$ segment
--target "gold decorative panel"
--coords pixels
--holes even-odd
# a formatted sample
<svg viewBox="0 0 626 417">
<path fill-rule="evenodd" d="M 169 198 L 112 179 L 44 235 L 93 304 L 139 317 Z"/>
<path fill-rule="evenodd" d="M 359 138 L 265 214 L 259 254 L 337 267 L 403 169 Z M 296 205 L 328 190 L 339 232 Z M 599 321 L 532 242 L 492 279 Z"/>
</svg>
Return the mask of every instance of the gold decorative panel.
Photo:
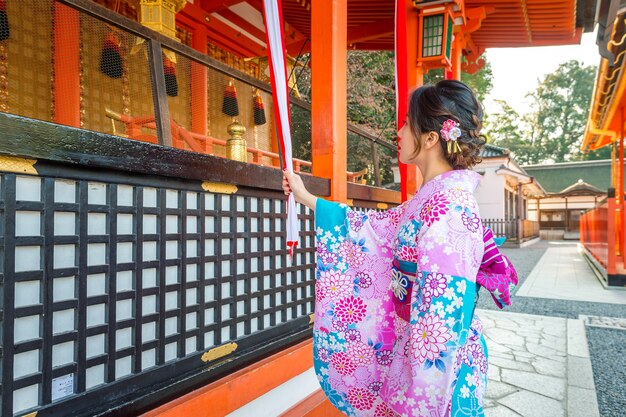
<svg viewBox="0 0 626 417">
<path fill-rule="evenodd" d="M 8 79 L 6 111 L 14 114 L 48 121 L 52 121 L 54 116 L 53 99 L 53 69 L 52 46 L 52 24 L 53 2 L 48 0 L 24 0 L 6 2 L 7 14 L 10 18 L 11 34 L 9 39 L 2 42 L 6 49 L 6 61 L 1 64 L 7 67 L 5 72 Z"/>
</svg>

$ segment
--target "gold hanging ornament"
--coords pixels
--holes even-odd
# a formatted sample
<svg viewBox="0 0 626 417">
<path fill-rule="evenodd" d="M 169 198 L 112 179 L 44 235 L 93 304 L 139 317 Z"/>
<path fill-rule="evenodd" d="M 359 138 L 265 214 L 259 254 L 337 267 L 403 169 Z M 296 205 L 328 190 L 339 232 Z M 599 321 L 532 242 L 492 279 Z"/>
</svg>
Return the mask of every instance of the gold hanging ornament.
<svg viewBox="0 0 626 417">
<path fill-rule="evenodd" d="M 187 0 L 134 0 L 134 3 L 139 5 L 139 18 L 141 24 L 168 37 L 178 41 L 176 34 L 176 25 L 175 18 L 177 13 L 185 7 Z M 175 64 L 177 63 L 176 55 L 173 51 L 163 48 L 165 72 L 168 83 L 168 95 L 173 96 L 177 96 L 177 85 L 175 89 L 174 86 L 176 74 Z M 131 49 L 131 56 L 142 50 L 145 39 L 138 38 L 135 44 Z"/>
</svg>

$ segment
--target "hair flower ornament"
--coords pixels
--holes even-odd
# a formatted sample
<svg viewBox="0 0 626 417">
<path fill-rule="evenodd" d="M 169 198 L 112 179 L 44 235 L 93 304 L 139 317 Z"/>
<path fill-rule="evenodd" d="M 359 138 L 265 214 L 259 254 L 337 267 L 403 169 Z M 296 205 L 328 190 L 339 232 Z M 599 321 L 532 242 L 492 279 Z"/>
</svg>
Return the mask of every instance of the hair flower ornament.
<svg viewBox="0 0 626 417">
<path fill-rule="evenodd" d="M 447 143 L 447 149 L 448 153 L 452 153 L 461 152 L 460 148 L 457 141 L 462 134 L 461 130 L 459 127 L 459 123 L 451 119 L 449 119 L 444 122 L 440 131 L 441 136 Z"/>
</svg>

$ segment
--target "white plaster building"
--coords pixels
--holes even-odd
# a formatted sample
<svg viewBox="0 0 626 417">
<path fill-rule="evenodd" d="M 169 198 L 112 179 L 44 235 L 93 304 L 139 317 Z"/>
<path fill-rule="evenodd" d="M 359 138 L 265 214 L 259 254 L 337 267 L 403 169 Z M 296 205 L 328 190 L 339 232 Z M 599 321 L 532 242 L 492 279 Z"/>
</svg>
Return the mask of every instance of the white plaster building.
<svg viewBox="0 0 626 417">
<path fill-rule="evenodd" d="M 528 200 L 545 196 L 545 191 L 540 184 L 521 167 L 515 161 L 510 155 L 509 150 L 488 144 L 482 150 L 482 162 L 474 168 L 478 172 L 482 175 L 482 180 L 475 194 L 484 224 L 492 228 L 495 234 L 499 236 L 505 236 L 510 240 L 520 242 L 538 236 L 539 224 L 528 217 Z"/>
</svg>

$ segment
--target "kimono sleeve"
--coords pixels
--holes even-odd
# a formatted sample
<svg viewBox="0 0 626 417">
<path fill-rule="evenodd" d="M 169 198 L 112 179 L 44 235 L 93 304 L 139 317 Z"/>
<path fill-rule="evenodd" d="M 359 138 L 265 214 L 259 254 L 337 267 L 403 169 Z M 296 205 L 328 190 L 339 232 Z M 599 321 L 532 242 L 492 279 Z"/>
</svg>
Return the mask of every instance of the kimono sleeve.
<svg viewBox="0 0 626 417">
<path fill-rule="evenodd" d="M 418 260 L 415 293 L 412 298 L 410 322 L 408 328 L 405 352 L 411 364 L 414 391 L 423 393 L 423 402 L 417 401 L 425 415 L 445 415 L 453 399 L 454 391 L 458 381 L 462 363 L 463 352 L 468 342 L 477 337 L 471 330 L 477 288 L 475 279 L 483 253 L 482 227 L 477 211 L 475 200 L 470 194 L 460 196 L 456 192 L 457 199 L 443 193 L 437 194 L 427 201 L 421 210 L 422 226 L 416 238 Z M 480 388 L 480 377 L 471 375 L 467 395 L 479 398 L 474 391 Z M 485 355 L 477 351 L 473 356 L 473 360 L 481 364 L 486 373 L 487 364 Z M 467 377 L 466 372 L 461 374 L 461 378 Z"/>
<path fill-rule="evenodd" d="M 335 238 L 339 241 L 347 240 L 344 245 L 370 246 L 369 250 L 380 254 L 384 256 L 390 253 L 391 244 L 396 232 L 400 218 L 404 210 L 406 203 L 394 208 L 381 212 L 373 210 L 363 212 L 352 209 L 346 205 L 317 198 L 315 216 L 318 256 L 318 263 L 328 265 L 336 262 L 336 253 L 330 248 L 329 241 Z"/>
</svg>

